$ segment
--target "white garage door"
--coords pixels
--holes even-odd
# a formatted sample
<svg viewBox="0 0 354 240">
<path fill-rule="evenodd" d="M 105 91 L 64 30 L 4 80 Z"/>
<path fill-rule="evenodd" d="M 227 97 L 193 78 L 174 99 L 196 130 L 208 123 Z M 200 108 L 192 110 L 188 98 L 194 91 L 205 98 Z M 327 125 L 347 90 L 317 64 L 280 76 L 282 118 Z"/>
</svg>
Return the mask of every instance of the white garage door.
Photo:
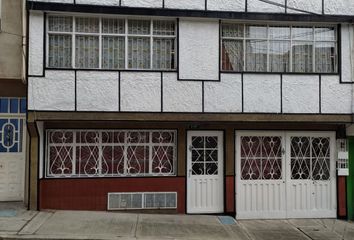
<svg viewBox="0 0 354 240">
<path fill-rule="evenodd" d="M 335 147 L 335 134 L 328 132 L 282 132 L 236 131 L 236 218 L 241 219 L 303 218 L 329 218 L 336 217 L 336 200 Z"/>
</svg>

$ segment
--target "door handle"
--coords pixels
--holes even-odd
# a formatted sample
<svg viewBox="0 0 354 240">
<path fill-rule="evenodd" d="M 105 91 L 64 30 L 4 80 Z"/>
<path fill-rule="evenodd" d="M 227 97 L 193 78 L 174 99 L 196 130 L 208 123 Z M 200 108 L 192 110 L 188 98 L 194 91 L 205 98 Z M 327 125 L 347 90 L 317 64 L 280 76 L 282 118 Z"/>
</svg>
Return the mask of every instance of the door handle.
<svg viewBox="0 0 354 240">
<path fill-rule="evenodd" d="M 188 177 L 191 177 L 192 173 L 192 169 L 189 169 L 188 173 Z"/>
</svg>

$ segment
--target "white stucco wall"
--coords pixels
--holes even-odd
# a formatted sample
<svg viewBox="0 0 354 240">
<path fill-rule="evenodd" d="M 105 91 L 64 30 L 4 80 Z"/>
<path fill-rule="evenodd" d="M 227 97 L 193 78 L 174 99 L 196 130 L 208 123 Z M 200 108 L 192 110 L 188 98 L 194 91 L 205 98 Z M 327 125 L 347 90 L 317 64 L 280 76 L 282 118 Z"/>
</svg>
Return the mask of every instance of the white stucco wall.
<svg viewBox="0 0 354 240">
<path fill-rule="evenodd" d="M 353 66 L 353 55 L 352 57 L 353 51 L 353 43 L 354 41 L 353 36 L 351 32 L 353 27 L 348 25 L 350 24 L 342 24 L 341 31 L 342 29 L 341 36 L 341 50 L 342 70 L 342 81 L 345 82 L 351 82 L 354 80 L 352 76 Z"/>
<path fill-rule="evenodd" d="M 204 104 L 205 112 L 242 112 L 242 93 L 241 74 L 221 74 L 221 82 L 205 82 L 204 87 L 205 100 Z"/>
<path fill-rule="evenodd" d="M 162 8 L 162 0 L 121 0 L 121 6 L 132 7 L 139 7 L 156 8 Z"/>
<path fill-rule="evenodd" d="M 313 13 L 321 14 L 322 12 L 322 0 L 288 0 L 287 2 L 287 6 L 297 9 L 303 10 L 306 11 Z M 289 13 L 301 13 L 303 12 L 296 11 L 289 9 L 286 11 Z"/>
<path fill-rule="evenodd" d="M 44 20 L 44 16 L 43 12 L 41 12 L 31 11 L 29 17 L 29 47 L 30 45 L 29 52 L 29 57 L 28 74 L 31 75 L 42 75 L 43 73 L 43 42 Z"/>
<path fill-rule="evenodd" d="M 326 14 L 346 15 L 354 15 L 354 1 L 352 0 L 325 0 L 324 9 Z"/>
<path fill-rule="evenodd" d="M 280 75 L 247 74 L 244 74 L 244 112 L 256 112 L 277 113 L 281 112 L 281 92 Z"/>
<path fill-rule="evenodd" d="M 280 13 L 278 12 L 284 13 L 285 11 L 285 9 L 283 7 L 277 6 L 267 3 L 257 0 L 248 0 L 248 4 L 247 8 L 249 12 L 261 12 L 266 13 L 264 12 L 269 12 Z M 285 5 L 285 0 L 272 0 L 273 2 Z"/>
<path fill-rule="evenodd" d="M 192 21 L 189 19 L 181 19 L 179 23 L 179 75 L 180 79 L 207 80 L 219 80 L 219 20 L 209 21 L 198 20 Z"/>
<path fill-rule="evenodd" d="M 200 10 L 204 10 L 205 8 L 205 0 L 165 0 L 165 8 L 182 9 L 189 9 Z"/>
<path fill-rule="evenodd" d="M 324 113 L 346 113 L 344 114 L 352 113 L 352 101 L 353 97 L 352 88 L 353 86 L 350 84 L 339 84 L 339 76 L 322 76 L 321 83 L 321 112 Z"/>
<path fill-rule="evenodd" d="M 119 87 L 118 72 L 111 72 L 77 71 L 77 111 L 119 111 Z"/>
<path fill-rule="evenodd" d="M 74 71 L 46 71 L 46 77 L 30 77 L 28 81 L 28 110 L 51 110 L 66 111 L 75 110 L 75 75 Z"/>
<path fill-rule="evenodd" d="M 121 102 L 121 111 L 130 111 L 153 112 L 157 112 L 161 111 L 161 73 L 152 73 L 130 72 L 122 72 L 120 76 Z"/>
<path fill-rule="evenodd" d="M 177 73 L 163 73 L 163 112 L 202 112 L 202 82 L 198 81 L 177 81 Z"/>
<path fill-rule="evenodd" d="M 207 10 L 218 11 L 230 11 L 241 12 L 245 11 L 245 0 L 232 0 L 234 1 L 226 0 L 208 0 L 207 3 Z"/>
<path fill-rule="evenodd" d="M 319 113 L 319 76 L 303 75 L 305 76 L 297 75 L 283 75 L 283 113 Z"/>
</svg>

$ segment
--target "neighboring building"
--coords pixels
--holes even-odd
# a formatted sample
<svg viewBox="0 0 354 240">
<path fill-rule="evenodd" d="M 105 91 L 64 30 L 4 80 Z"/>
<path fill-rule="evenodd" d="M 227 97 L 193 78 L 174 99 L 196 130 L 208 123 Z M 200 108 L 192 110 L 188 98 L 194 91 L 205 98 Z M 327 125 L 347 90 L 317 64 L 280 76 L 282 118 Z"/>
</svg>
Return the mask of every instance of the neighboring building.
<svg viewBox="0 0 354 240">
<path fill-rule="evenodd" d="M 0 0 L 0 201 L 26 201 L 25 190 L 26 148 L 26 91 L 24 66 L 25 62 L 25 50 L 24 46 L 25 42 L 23 19 L 23 13 L 25 13 L 25 1 L 19 0 Z"/>
<path fill-rule="evenodd" d="M 234 0 L 110 0 L 106 1 L 84 0 L 28 1 L 29 20 L 28 125 L 30 133 L 30 209 L 112 210 L 149 209 L 180 213 L 214 213 L 235 214 L 238 219 L 255 218 L 342 218 L 347 216 L 345 177 L 337 175 L 337 142 L 346 141 L 346 129 L 353 121 L 353 73 L 352 58 L 354 3 L 348 0 L 288 1 Z"/>
</svg>

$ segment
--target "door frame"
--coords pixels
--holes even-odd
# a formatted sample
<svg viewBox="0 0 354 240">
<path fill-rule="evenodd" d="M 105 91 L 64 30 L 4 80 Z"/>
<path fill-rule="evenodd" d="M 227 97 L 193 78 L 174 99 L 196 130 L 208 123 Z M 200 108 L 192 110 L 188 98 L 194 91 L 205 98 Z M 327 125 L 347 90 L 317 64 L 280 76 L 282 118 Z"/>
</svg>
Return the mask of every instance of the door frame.
<svg viewBox="0 0 354 240">
<path fill-rule="evenodd" d="M 186 214 L 199 214 L 197 215 L 223 213 L 225 212 L 226 204 L 226 184 L 225 186 L 226 180 L 226 163 L 225 142 L 225 130 L 223 129 L 198 129 L 196 130 L 186 130 L 185 145 L 185 152 L 186 154 L 185 161 L 185 210 Z M 198 133 L 202 135 L 200 136 L 206 135 L 209 133 L 215 133 L 220 134 L 220 138 L 222 139 L 222 145 L 221 143 L 222 151 L 222 155 L 221 153 L 222 159 L 221 163 L 222 165 L 222 169 L 221 167 L 222 175 L 221 179 L 222 181 L 222 193 L 223 191 L 222 198 L 222 202 L 223 206 L 222 207 L 223 211 L 214 213 L 216 212 L 210 213 L 212 212 L 198 213 L 190 213 L 188 210 L 188 188 L 189 190 L 188 183 L 188 176 L 189 158 L 188 160 L 189 152 L 189 145 L 188 145 L 191 132 L 192 133 Z"/>
</svg>

